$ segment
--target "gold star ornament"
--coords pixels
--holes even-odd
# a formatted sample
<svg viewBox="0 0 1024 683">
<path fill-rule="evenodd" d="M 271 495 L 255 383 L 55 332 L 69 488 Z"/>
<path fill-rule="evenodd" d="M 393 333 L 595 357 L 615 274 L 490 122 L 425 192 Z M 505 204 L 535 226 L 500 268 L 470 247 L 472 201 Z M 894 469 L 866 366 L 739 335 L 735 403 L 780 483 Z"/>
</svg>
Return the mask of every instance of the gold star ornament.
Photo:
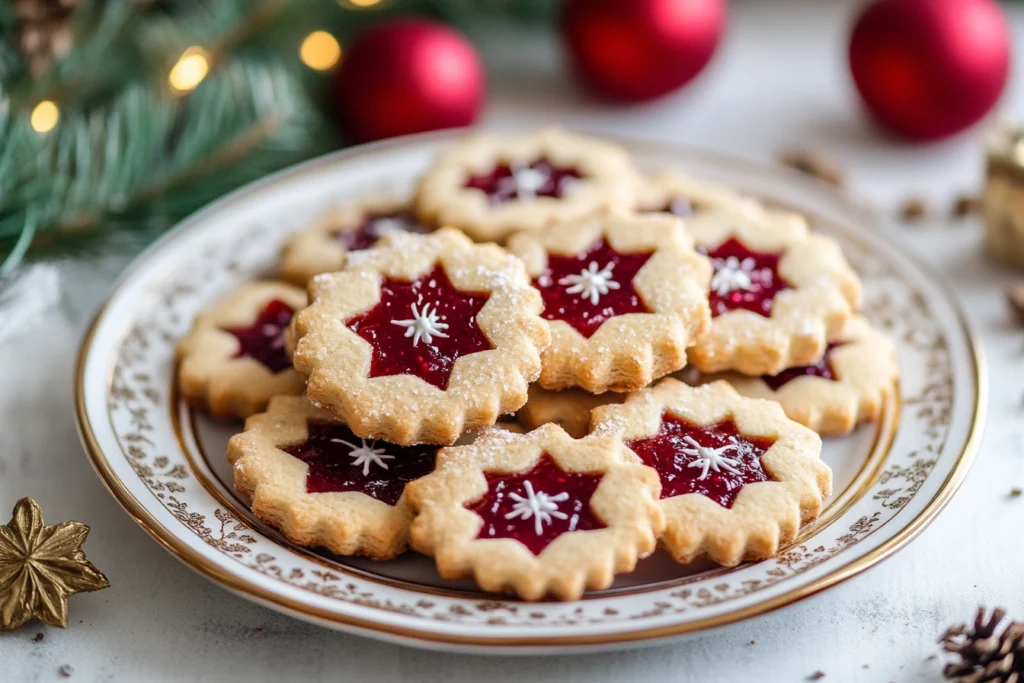
<svg viewBox="0 0 1024 683">
<path fill-rule="evenodd" d="M 53 626 L 66 627 L 68 619 L 67 598 L 72 594 L 106 588 L 110 582 L 86 558 L 81 548 L 90 530 L 87 525 L 72 521 L 50 526 L 44 524 L 40 507 L 31 498 L 23 498 L 15 506 L 12 519 L 6 526 L 0 526 L 0 632 L 14 630 L 34 618 Z"/>
</svg>

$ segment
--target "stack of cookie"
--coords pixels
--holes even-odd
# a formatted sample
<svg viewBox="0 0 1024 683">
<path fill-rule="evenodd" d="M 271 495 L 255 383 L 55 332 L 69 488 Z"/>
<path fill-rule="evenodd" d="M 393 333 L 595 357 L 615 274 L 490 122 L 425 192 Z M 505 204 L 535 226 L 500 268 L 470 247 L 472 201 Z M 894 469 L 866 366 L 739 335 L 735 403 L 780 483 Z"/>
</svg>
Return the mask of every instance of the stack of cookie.
<svg viewBox="0 0 1024 683">
<path fill-rule="evenodd" d="M 578 598 L 584 590 L 604 588 L 661 544 L 680 564 L 705 556 L 725 565 L 772 556 L 818 514 L 831 489 L 831 471 L 820 459 L 821 435 L 840 435 L 877 416 L 898 374 L 891 343 L 859 315 L 860 283 L 833 240 L 810 232 L 803 217 L 767 208 L 729 189 L 670 172 L 641 176 L 619 146 L 550 129 L 529 135 L 474 134 L 437 157 L 409 202 L 380 198 L 339 208 L 289 240 L 282 251 L 281 282 L 251 282 L 201 314 L 179 348 L 179 384 L 184 397 L 219 418 L 249 418 L 228 447 L 238 490 L 250 499 L 254 513 L 299 544 L 384 560 L 411 548 L 433 557 L 443 578 L 473 577 L 484 590 L 516 593 L 525 599 Z"/>
</svg>

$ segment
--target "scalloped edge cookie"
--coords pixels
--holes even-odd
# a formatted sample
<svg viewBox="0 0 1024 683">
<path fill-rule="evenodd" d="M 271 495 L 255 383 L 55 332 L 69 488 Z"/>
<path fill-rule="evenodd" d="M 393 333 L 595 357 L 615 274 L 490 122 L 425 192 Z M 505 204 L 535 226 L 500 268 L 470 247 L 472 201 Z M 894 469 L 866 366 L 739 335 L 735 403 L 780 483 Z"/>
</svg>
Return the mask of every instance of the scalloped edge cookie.
<svg viewBox="0 0 1024 683">
<path fill-rule="evenodd" d="M 489 429 L 473 445 L 441 449 L 435 472 L 410 484 L 405 491 L 416 514 L 411 529 L 412 548 L 435 558 L 440 576 L 450 579 L 472 576 L 484 591 L 513 592 L 526 600 L 537 601 L 549 595 L 561 600 L 578 599 L 584 591 L 608 588 L 616 574 L 632 571 L 638 560 L 654 551 L 664 519 L 656 500 L 661 488 L 656 473 L 629 460 L 625 448 L 615 439 L 595 436 L 575 441 L 553 423 L 523 435 Z M 464 506 L 480 499 L 489 489 L 483 472 L 528 472 L 546 452 L 566 472 L 604 472 L 603 477 L 590 500 L 591 511 L 605 524 L 604 528 L 562 533 L 536 556 L 519 541 L 509 538 L 477 539 L 482 519 Z"/>
<path fill-rule="evenodd" d="M 580 387 L 592 393 L 633 391 L 686 365 L 688 347 L 709 328 L 710 316 L 706 293 L 711 276 L 709 260 L 695 252 L 681 221 L 677 217 L 597 213 L 541 233 L 518 233 L 509 242 L 509 250 L 522 259 L 531 278 L 541 277 L 547 267 L 549 253 L 572 256 L 604 239 L 619 253 L 651 252 L 651 256 L 632 280 L 634 288 L 650 312 L 621 314 L 607 319 L 588 339 L 563 320 L 548 320 L 553 340 L 542 356 L 543 369 L 538 381 L 543 388 L 551 390 Z"/>
<path fill-rule="evenodd" d="M 828 466 L 820 460 L 821 440 L 813 431 L 787 418 L 778 403 L 742 397 L 727 383 L 720 381 L 694 388 L 670 378 L 630 396 L 624 404 L 598 407 L 592 414 L 592 434 L 615 436 L 628 445 L 630 441 L 652 436 L 658 432 L 665 411 L 697 425 L 708 425 L 732 418 L 741 434 L 775 440 L 761 458 L 762 465 L 775 481 L 745 484 L 729 509 L 698 493 L 685 494 L 659 500 L 666 517 L 666 527 L 661 539 L 665 548 L 678 562 L 688 563 L 705 555 L 721 565 L 734 566 L 742 561 L 763 559 L 777 554 L 780 548 L 795 538 L 801 526 L 817 518 L 825 498 L 831 494 L 832 474 Z"/>
<path fill-rule="evenodd" d="M 539 316 L 542 305 L 539 293 L 530 284 L 521 262 L 496 245 L 475 245 L 457 229 L 445 228 L 426 236 L 403 233 L 388 234 L 376 248 L 351 253 L 344 271 L 316 276 L 310 283 L 311 305 L 292 319 L 293 359 L 296 369 L 308 376 L 307 394 L 314 404 L 327 408 L 362 438 L 378 438 L 401 446 L 419 443 L 453 444 L 463 432 L 492 426 L 499 416 L 517 411 L 526 403 L 528 385 L 540 375 L 540 354 L 551 342 L 547 323 Z M 344 323 L 379 303 L 383 277 L 416 280 L 440 263 L 455 288 L 469 292 L 489 292 L 489 297 L 475 320 L 493 348 L 459 357 L 455 362 L 446 389 L 442 390 L 411 374 L 368 377 L 373 348 Z"/>
<path fill-rule="evenodd" d="M 273 300 L 280 300 L 289 305 L 296 313 L 306 306 L 306 292 L 284 283 L 260 281 L 247 283 L 217 300 L 197 315 L 190 331 L 176 346 L 178 384 L 183 396 L 189 403 L 207 411 L 218 419 L 244 418 L 264 410 L 271 397 L 278 395 L 298 395 L 304 391 L 305 378 L 291 367 L 275 374 L 254 358 L 236 356 L 240 347 L 237 338 L 225 330 L 252 325 L 265 306 Z"/>
</svg>

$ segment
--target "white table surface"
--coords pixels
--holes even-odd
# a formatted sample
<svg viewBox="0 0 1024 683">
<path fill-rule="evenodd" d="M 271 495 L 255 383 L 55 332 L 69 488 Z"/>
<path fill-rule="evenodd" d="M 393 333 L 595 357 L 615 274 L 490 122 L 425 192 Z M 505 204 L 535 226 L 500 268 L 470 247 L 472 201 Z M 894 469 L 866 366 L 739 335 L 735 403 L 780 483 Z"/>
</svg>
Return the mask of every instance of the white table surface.
<svg viewBox="0 0 1024 683">
<path fill-rule="evenodd" d="M 73 518 L 93 526 L 85 548 L 90 559 L 110 577 L 112 588 L 71 598 L 71 626 L 65 631 L 33 625 L 0 638 L 0 682 L 59 681 L 61 665 L 71 666 L 72 681 L 232 681 L 273 680 L 330 681 L 575 682 L 800 681 L 821 669 L 830 681 L 931 681 L 940 678 L 935 641 L 947 623 L 971 619 L 978 604 L 1002 605 L 1024 619 L 1024 591 L 1020 578 L 1024 500 L 1008 498 L 1010 487 L 1024 485 L 1024 329 L 1014 324 L 1003 301 L 1003 287 L 1015 276 L 990 266 L 979 253 L 977 225 L 937 223 L 900 229 L 899 239 L 946 271 L 981 338 L 992 370 L 989 420 L 980 455 L 964 487 L 938 519 L 912 545 L 875 568 L 823 594 L 764 617 L 685 642 L 621 653 L 531 658 L 485 658 L 425 652 L 341 634 L 293 620 L 234 597 L 175 561 L 126 515 L 95 477 L 79 444 L 72 415 L 73 358 L 82 329 L 125 260 L 63 264 L 63 298 L 33 328 L 0 344 L 0 524 L 20 496 L 37 498 L 50 524 Z M 905 145 L 880 135 L 861 118 L 845 66 L 845 42 L 855 2 L 736 2 L 728 37 L 714 64 L 694 87 L 679 95 L 646 107 L 613 107 L 596 102 L 580 92 L 563 72 L 553 37 L 491 37 L 485 49 L 493 88 L 486 120 L 498 124 L 557 123 L 623 135 L 706 146 L 766 161 L 782 146 L 797 145 L 827 153 L 849 170 L 853 189 L 890 211 L 906 194 L 920 192 L 944 208 L 955 191 L 974 189 L 980 179 L 981 159 L 976 134 L 930 147 Z M 1024 77 L 1016 76 L 1008 92 L 1005 110 L 1024 121 Z M 1018 46 L 1024 46 L 1024 5 L 1012 10 Z M 1019 49 L 1017 71 L 1024 65 L 1024 49 Z"/>
</svg>

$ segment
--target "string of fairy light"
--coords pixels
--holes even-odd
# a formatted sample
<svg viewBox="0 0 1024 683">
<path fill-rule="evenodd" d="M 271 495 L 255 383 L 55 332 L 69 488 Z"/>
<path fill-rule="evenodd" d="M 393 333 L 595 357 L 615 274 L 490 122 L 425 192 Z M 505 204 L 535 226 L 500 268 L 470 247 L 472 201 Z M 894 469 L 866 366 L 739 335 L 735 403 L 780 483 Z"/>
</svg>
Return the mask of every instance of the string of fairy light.
<svg viewBox="0 0 1024 683">
<path fill-rule="evenodd" d="M 171 91 L 177 94 L 186 94 L 196 88 L 206 77 L 210 70 L 210 57 L 201 46 L 191 46 L 184 51 L 168 73 L 167 82 Z M 300 59 L 307 67 L 319 71 L 326 71 L 336 66 L 342 60 L 342 47 L 338 40 L 330 32 L 323 30 L 316 30 L 305 36 L 298 49 Z M 30 116 L 30 125 L 37 133 L 44 134 L 55 128 L 60 118 L 60 110 L 57 104 L 50 100 L 44 100 L 35 105 Z M 372 7 L 382 2 L 382 0 L 339 0 L 340 5 L 362 9 Z"/>
</svg>

